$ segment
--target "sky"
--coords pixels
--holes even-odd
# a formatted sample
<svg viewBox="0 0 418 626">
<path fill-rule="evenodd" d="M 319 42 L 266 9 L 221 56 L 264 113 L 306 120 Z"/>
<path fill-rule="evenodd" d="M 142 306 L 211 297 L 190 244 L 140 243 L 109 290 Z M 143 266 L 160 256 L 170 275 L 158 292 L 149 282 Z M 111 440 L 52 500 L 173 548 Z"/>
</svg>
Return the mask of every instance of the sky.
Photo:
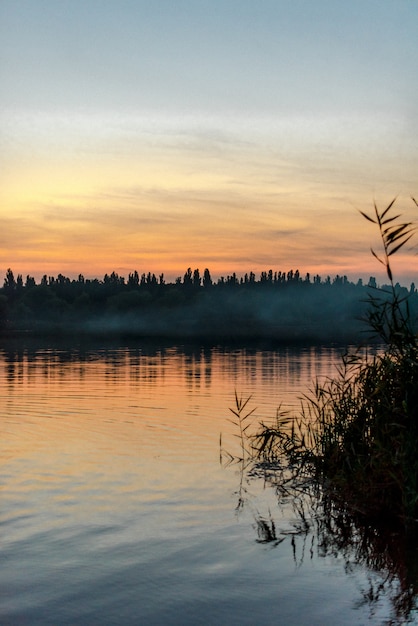
<svg viewBox="0 0 418 626">
<path fill-rule="evenodd" d="M 164 273 L 167 281 L 183 275 L 187 268 L 209 268 L 213 277 L 268 269 L 335 276 L 383 278 L 380 267 L 370 252 L 370 245 L 379 250 L 377 231 L 358 212 L 372 211 L 374 201 L 382 209 L 394 198 L 405 219 L 418 220 L 418 210 L 409 197 L 418 197 L 418 0 L 175 0 L 0 0 L 0 276 L 10 267 L 17 274 L 99 277 L 114 271 L 126 277 L 131 271 Z M 418 265 L 417 246 L 409 246 L 392 261 L 396 278 L 405 283 L 416 280 Z"/>
</svg>

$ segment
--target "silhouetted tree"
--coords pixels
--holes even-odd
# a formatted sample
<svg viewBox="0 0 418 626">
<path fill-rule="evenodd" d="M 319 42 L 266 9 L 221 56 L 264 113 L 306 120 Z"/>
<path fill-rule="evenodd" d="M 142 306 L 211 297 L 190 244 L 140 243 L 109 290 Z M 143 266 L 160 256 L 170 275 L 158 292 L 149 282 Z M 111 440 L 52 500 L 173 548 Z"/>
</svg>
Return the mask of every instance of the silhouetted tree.
<svg viewBox="0 0 418 626">
<path fill-rule="evenodd" d="M 206 289 L 207 288 L 212 286 L 212 280 L 209 269 L 207 268 L 206 267 L 204 271 L 203 281 L 203 285 Z"/>
<path fill-rule="evenodd" d="M 196 288 L 200 287 L 201 283 L 201 279 L 199 269 L 195 269 L 193 273 L 193 286 Z"/>
<path fill-rule="evenodd" d="M 153 287 L 157 285 L 157 279 L 154 273 L 148 272 L 146 279 L 146 284 Z"/>
<path fill-rule="evenodd" d="M 128 281 L 128 285 L 131 287 L 137 287 L 139 284 L 139 276 L 137 271 L 135 270 L 134 272 L 129 274 Z"/>
<path fill-rule="evenodd" d="M 67 277 L 66 277 L 60 273 L 61 274 L 58 274 L 57 280 L 56 282 L 60 285 L 70 284 L 70 279 Z M 52 276 L 50 279 L 50 282 L 54 282 L 54 280 Z"/>
<path fill-rule="evenodd" d="M 9 268 L 6 273 L 6 275 L 4 281 L 4 290 L 7 296 L 9 296 L 15 292 L 16 288 L 16 282 L 15 280 L 13 271 Z"/>
<path fill-rule="evenodd" d="M 19 293 L 23 288 L 23 279 L 22 274 L 18 274 L 16 281 L 16 289 Z"/>
<path fill-rule="evenodd" d="M 228 275 L 227 278 L 226 282 L 228 286 L 234 286 L 238 285 L 238 281 L 235 271 L 232 275 Z"/>
<path fill-rule="evenodd" d="M 183 285 L 186 286 L 191 286 L 193 283 L 192 275 L 192 271 L 190 267 L 189 267 L 184 275 L 183 280 Z"/>
</svg>

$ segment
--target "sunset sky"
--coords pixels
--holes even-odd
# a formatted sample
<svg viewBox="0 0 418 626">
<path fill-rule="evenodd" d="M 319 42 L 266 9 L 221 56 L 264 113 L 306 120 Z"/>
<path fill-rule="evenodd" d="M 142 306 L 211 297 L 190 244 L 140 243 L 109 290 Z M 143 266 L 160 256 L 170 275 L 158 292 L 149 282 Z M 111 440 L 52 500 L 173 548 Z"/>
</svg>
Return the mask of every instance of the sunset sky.
<svg viewBox="0 0 418 626">
<path fill-rule="evenodd" d="M 418 220 L 418 210 L 409 198 L 418 195 L 418 0 L 410 0 L 114 0 L 0 0 L 0 280 L 9 266 L 16 274 L 103 277 L 104 272 L 164 272 L 167 280 L 183 275 L 187 267 L 209 268 L 213 276 L 272 269 L 357 277 L 381 276 L 379 266 L 370 254 L 370 245 L 378 246 L 374 229 L 357 212 L 372 210 L 374 200 L 382 209 L 395 195 L 404 217 Z M 417 246 L 395 260 L 394 267 L 401 282 L 417 281 Z"/>
</svg>

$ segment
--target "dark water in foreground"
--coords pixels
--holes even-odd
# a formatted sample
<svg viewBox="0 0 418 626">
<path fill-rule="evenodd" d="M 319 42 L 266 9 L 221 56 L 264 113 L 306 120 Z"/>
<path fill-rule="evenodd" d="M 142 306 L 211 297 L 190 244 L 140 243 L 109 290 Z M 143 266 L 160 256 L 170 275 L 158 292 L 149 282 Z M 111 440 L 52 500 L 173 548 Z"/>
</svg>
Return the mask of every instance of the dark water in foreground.
<svg viewBox="0 0 418 626">
<path fill-rule="evenodd" d="M 0 349 L 0 453 L 1 475 L 0 508 L 0 624 L 5 625 L 123 624 L 172 625 L 225 624 L 342 625 L 384 623 L 390 612 L 389 601 L 383 592 L 376 602 L 369 599 L 371 585 L 379 584 L 380 576 L 361 565 L 349 565 L 343 554 L 321 557 L 312 539 L 296 542 L 291 532 L 296 520 L 291 503 L 278 507 L 275 492 L 258 479 L 247 485 L 247 501 L 241 512 L 236 512 L 240 475 L 235 467 L 223 468 L 219 461 L 219 435 L 222 430 L 224 445 L 234 451 L 233 427 L 227 420 L 235 389 L 246 395 L 252 394 L 257 419 L 272 418 L 279 404 L 293 408 L 316 376 L 332 375 L 341 350 L 331 348 L 281 349 L 143 345 L 65 348 L 17 343 Z M 273 519 L 282 542 L 261 543 L 256 527 L 259 518 Z"/>
</svg>

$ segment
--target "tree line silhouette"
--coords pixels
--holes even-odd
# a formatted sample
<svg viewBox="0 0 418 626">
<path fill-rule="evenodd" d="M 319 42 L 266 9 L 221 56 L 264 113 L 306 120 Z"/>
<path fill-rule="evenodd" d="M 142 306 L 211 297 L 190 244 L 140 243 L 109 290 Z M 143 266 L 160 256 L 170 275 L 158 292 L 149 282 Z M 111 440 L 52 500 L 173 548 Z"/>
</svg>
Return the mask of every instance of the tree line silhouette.
<svg viewBox="0 0 418 626">
<path fill-rule="evenodd" d="M 59 273 L 57 277 L 44 275 L 38 284 L 32 276 L 15 275 L 11 269 L 7 270 L 0 293 L 0 327 L 3 332 L 22 331 L 55 332 L 122 333 L 149 336 L 217 337 L 222 338 L 249 337 L 288 340 L 347 340 L 360 332 L 370 289 L 385 294 L 385 286 L 379 288 L 373 276 L 365 285 L 361 279 L 354 283 L 339 275 L 323 279 L 318 274 L 301 276 L 299 271 L 262 271 L 257 279 L 253 271 L 238 277 L 236 273 L 213 280 L 207 267 L 201 276 L 199 269 L 188 269 L 173 282 L 166 282 L 163 274 L 131 272 L 127 279 L 115 272 L 104 275 L 103 279 L 86 279 L 81 273 L 76 280 Z M 397 285 L 400 294 L 414 311 L 418 309 L 416 285 L 412 284 L 409 289 Z"/>
</svg>

